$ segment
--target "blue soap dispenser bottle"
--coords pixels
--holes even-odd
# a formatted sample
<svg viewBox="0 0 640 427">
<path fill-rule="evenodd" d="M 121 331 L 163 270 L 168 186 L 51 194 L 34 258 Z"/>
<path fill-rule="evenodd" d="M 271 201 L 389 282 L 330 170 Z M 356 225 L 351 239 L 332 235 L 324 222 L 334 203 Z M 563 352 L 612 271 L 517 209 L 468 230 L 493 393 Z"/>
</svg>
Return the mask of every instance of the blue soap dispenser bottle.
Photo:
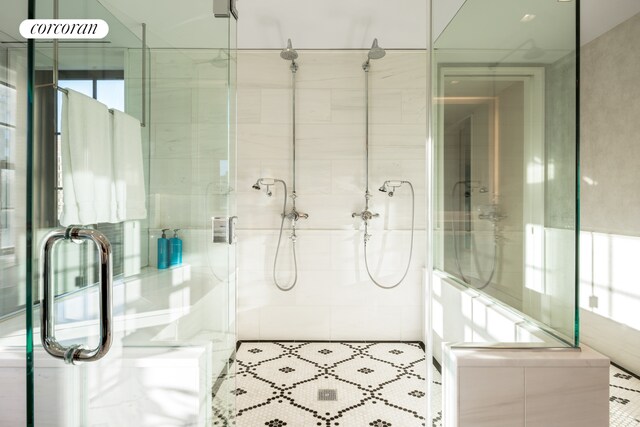
<svg viewBox="0 0 640 427">
<path fill-rule="evenodd" d="M 174 236 L 169 240 L 170 244 L 170 266 L 174 266 L 182 264 L 182 240 L 178 236 L 178 231 L 181 229 L 174 229 Z"/>
<path fill-rule="evenodd" d="M 170 247 L 169 240 L 166 235 L 166 231 L 168 231 L 171 229 L 162 229 L 162 235 L 157 241 L 157 269 L 165 269 L 169 267 L 170 257 Z"/>
</svg>

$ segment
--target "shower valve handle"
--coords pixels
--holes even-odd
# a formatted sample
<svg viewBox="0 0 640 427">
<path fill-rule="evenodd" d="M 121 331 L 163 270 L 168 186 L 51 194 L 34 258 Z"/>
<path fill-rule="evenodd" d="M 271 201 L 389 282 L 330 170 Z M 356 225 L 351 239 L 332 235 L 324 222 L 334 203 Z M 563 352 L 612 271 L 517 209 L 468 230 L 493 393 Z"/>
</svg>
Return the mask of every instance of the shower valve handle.
<svg viewBox="0 0 640 427">
<path fill-rule="evenodd" d="M 352 213 L 352 218 L 360 217 L 365 222 L 372 219 L 380 216 L 381 215 L 377 213 L 373 213 L 367 210 L 366 210 L 359 213 Z"/>
<path fill-rule="evenodd" d="M 308 219 L 309 215 L 306 213 L 298 212 L 297 210 L 293 209 L 285 215 L 284 216 L 285 218 L 290 220 L 293 221 L 297 221 L 300 219 Z"/>
</svg>

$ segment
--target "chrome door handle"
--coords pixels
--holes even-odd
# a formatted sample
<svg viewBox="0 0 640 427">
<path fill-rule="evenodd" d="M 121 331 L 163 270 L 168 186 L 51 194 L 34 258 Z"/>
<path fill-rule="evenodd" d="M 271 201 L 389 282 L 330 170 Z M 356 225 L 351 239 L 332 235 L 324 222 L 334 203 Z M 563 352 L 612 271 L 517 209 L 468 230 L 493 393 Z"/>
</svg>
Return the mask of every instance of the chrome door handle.
<svg viewBox="0 0 640 427">
<path fill-rule="evenodd" d="M 62 359 L 67 363 L 74 364 L 77 360 L 86 362 L 100 360 L 109 350 L 112 343 L 112 282 L 113 274 L 111 245 L 105 235 L 96 230 L 83 228 L 76 226 L 71 226 L 64 230 L 56 230 L 49 233 L 45 238 L 40 250 L 40 266 L 41 298 L 40 302 L 41 318 L 41 339 L 43 347 L 51 356 Z M 54 293 L 52 275 L 52 255 L 54 246 L 62 240 L 89 240 L 94 243 L 99 253 L 100 265 L 100 286 L 99 290 L 100 300 L 100 337 L 98 345 L 92 349 L 87 349 L 80 345 L 63 346 L 55 338 L 55 328 Z"/>
</svg>

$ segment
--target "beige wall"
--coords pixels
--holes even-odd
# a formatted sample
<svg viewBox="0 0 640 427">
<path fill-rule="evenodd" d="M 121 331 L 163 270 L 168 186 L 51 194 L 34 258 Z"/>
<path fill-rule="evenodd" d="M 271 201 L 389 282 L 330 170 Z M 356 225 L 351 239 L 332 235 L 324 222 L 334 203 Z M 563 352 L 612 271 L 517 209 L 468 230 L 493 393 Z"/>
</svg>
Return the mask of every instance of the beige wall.
<svg viewBox="0 0 640 427">
<path fill-rule="evenodd" d="M 582 333 L 583 341 L 609 356 L 622 365 L 640 374 L 640 318 L 637 311 L 640 306 L 640 280 L 636 266 L 640 252 L 640 193 L 638 186 L 640 179 L 640 42 L 640 15 L 636 15 L 583 47 L 581 54 L 581 203 L 582 207 L 581 282 Z"/>
<path fill-rule="evenodd" d="M 640 80 L 640 14 L 632 18 L 585 46 L 582 51 L 581 64 L 582 73 L 581 77 L 582 207 L 582 226 L 584 230 L 640 236 L 640 200 L 638 162 L 640 155 Z"/>
</svg>

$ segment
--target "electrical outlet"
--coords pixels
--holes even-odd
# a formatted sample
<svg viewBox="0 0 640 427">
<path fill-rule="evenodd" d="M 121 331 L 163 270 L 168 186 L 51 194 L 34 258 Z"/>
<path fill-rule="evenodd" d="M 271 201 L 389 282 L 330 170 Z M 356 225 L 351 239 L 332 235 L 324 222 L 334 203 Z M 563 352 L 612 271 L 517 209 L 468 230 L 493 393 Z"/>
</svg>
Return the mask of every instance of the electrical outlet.
<svg viewBox="0 0 640 427">
<path fill-rule="evenodd" d="M 589 297 L 589 307 L 592 308 L 598 308 L 598 297 L 594 295 L 593 295 Z"/>
</svg>

